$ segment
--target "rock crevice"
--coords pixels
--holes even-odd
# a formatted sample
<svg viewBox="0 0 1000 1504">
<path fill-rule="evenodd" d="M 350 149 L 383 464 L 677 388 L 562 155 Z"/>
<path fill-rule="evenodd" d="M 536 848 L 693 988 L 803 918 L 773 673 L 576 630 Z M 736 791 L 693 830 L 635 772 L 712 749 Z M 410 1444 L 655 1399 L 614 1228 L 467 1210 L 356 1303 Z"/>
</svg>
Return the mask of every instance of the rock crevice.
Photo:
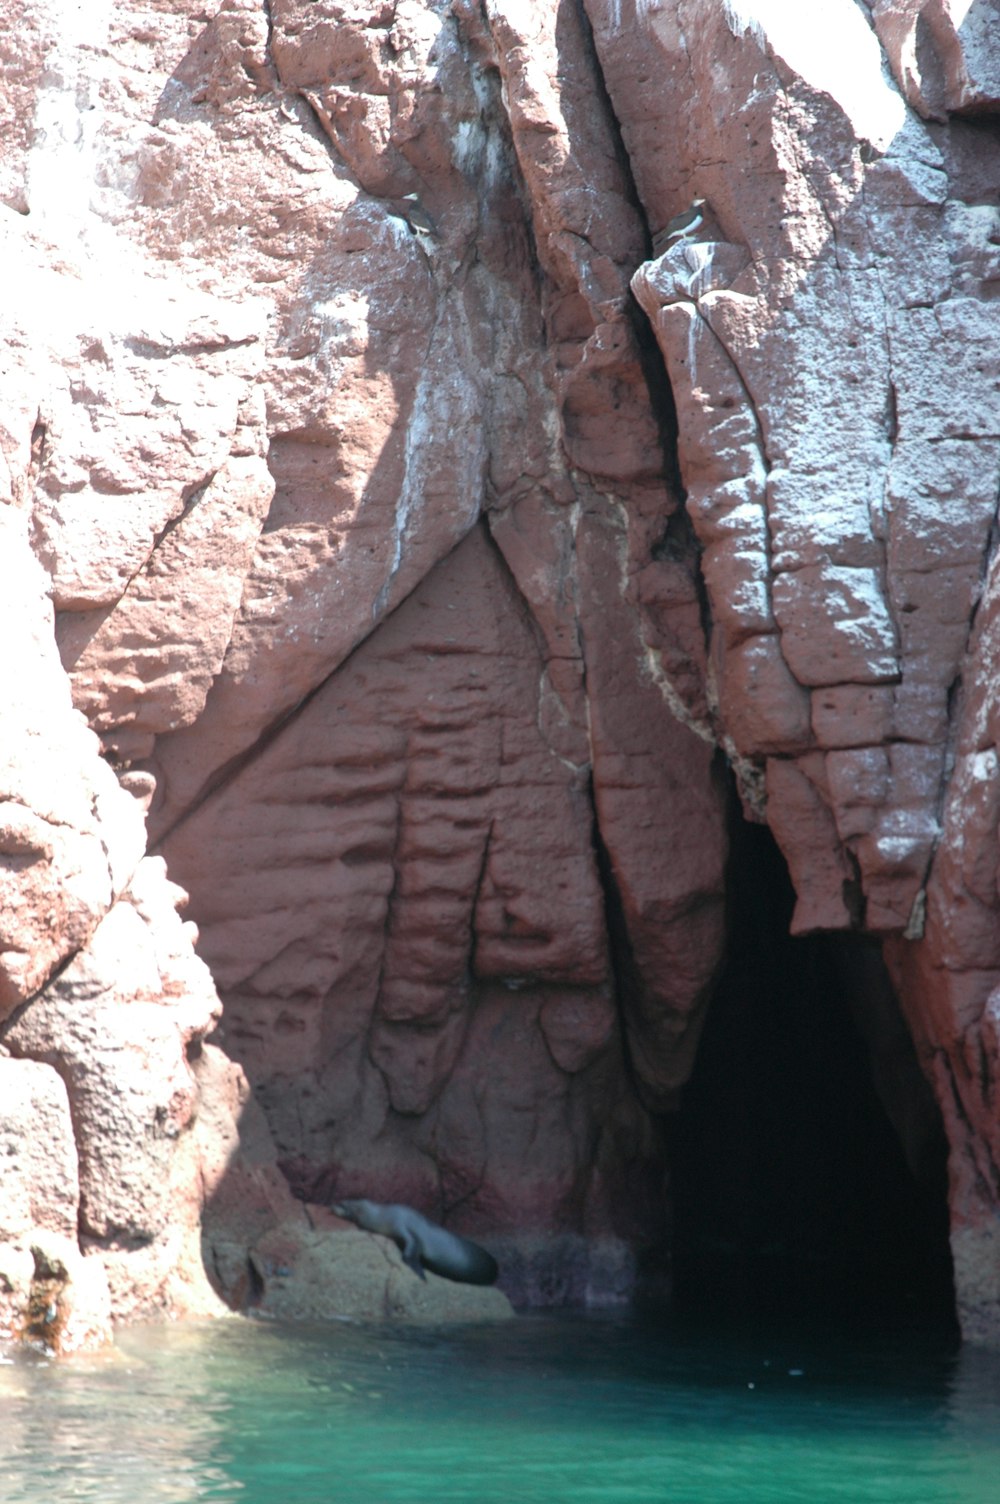
<svg viewBox="0 0 1000 1504">
<path fill-rule="evenodd" d="M 208 1308 L 215 1295 L 299 1311 L 329 1282 L 366 1309 L 408 1309 L 395 1267 L 360 1291 L 354 1236 L 290 1197 L 402 1199 L 504 1249 L 517 1299 L 618 1299 L 667 1261 L 668 1179 L 662 1119 L 681 1101 L 724 962 L 732 779 L 749 820 L 770 825 L 795 887 L 792 932 L 861 931 L 877 944 L 950 1137 L 952 1233 L 960 1314 L 967 1333 L 1000 1341 L 998 1150 L 1000 814 L 996 719 L 1000 145 L 991 7 L 837 0 L 814 14 L 732 0 L 273 0 L 167 1 L 153 29 L 134 0 L 114 0 L 96 37 L 38 3 L 21 7 L 0 155 L 0 245 L 13 293 L 0 322 L 11 378 L 0 401 L 4 757 L 0 785 L 0 1071 L 41 1099 L 67 1168 L 0 1223 L 22 1314 L 55 1282 L 82 1291 L 69 1346 L 129 1313 Z M 704 221 L 680 238 L 667 227 L 695 199 Z M 857 1006 L 881 1017 L 859 968 Z M 201 936 L 179 921 L 180 883 Z M 26 1146 L 21 1189 L 42 1172 Z"/>
</svg>

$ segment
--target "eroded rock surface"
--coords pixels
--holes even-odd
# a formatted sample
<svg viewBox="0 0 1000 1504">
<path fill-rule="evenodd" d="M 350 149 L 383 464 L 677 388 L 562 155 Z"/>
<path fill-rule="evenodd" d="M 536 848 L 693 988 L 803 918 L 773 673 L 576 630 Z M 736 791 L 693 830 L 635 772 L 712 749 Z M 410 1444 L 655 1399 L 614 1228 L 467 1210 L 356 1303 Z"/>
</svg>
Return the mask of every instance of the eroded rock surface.
<svg viewBox="0 0 1000 1504">
<path fill-rule="evenodd" d="M 883 938 L 900 1001 L 944 1113 L 952 1148 L 952 1209 L 960 1304 L 967 1331 L 1000 1339 L 994 575 L 1000 444 L 999 52 L 990 0 L 967 6 L 847 1 L 801 16 L 760 0 L 123 0 L 96 17 L 19 7 L 18 52 L 7 56 L 0 243 L 14 294 L 2 312 L 11 379 L 0 398 L 5 692 L 0 1069 L 34 1067 L 64 1167 L 40 1197 L 30 1154 L 9 1246 L 19 1249 L 22 1308 L 30 1223 L 76 1243 L 104 1271 L 116 1315 L 210 1300 L 197 1242 L 217 1288 L 236 1303 L 256 1297 L 272 1242 L 314 1275 L 316 1235 L 300 1202 L 334 1193 L 404 1200 L 470 1234 L 506 1240 L 517 1298 L 621 1298 L 637 1260 L 663 1239 L 668 1193 L 657 1117 L 678 1101 L 724 945 L 727 762 L 749 818 L 769 822 L 791 870 L 797 932 L 863 928 Z M 188 892 L 201 937 L 181 926 L 171 880 Z M 704 199 L 702 225 L 671 237 L 668 222 Z"/>
<path fill-rule="evenodd" d="M 1000 284 L 997 133 L 988 125 L 998 48 L 983 45 L 990 5 L 973 7 L 962 26 L 955 7 L 874 5 L 875 36 L 853 6 L 824 18 L 746 7 L 668 6 L 589 5 L 603 67 L 653 233 L 687 197 L 708 200 L 698 236 L 672 243 L 633 280 L 665 356 L 678 406 L 679 454 L 692 520 L 703 546 L 722 727 L 742 757 L 765 770 L 766 816 L 784 851 L 799 895 L 793 929 L 863 927 L 885 936 L 904 1007 L 945 1114 L 952 1146 L 953 1247 L 965 1330 L 995 1330 L 997 1307 L 996 1037 L 991 1008 L 994 918 L 985 937 L 946 944 L 969 901 L 955 875 L 954 847 L 996 900 L 996 838 L 970 817 L 984 800 L 962 742 L 988 761 L 990 742 L 982 701 L 984 612 L 991 597 L 1000 461 L 996 291 Z M 948 128 L 922 127 L 886 79 L 878 37 L 910 102 Z M 653 133 L 670 122 L 680 145 L 671 155 L 648 150 Z M 692 95 L 714 102 L 704 113 L 689 106 Z"/>
</svg>

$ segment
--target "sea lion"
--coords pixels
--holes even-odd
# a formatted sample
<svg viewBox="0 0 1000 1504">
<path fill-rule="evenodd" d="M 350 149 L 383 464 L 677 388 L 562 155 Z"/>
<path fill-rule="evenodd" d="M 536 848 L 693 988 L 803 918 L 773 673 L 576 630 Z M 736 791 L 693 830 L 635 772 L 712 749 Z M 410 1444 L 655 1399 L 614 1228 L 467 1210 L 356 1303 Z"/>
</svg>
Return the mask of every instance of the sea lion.
<svg viewBox="0 0 1000 1504">
<path fill-rule="evenodd" d="M 498 1266 L 492 1255 L 478 1245 L 430 1221 L 411 1207 L 401 1204 L 381 1204 L 362 1199 L 333 1202 L 330 1207 L 335 1214 L 351 1221 L 364 1230 L 389 1237 L 400 1247 L 404 1261 L 421 1279 L 425 1278 L 425 1269 L 452 1281 L 483 1285 L 493 1284 L 498 1276 Z"/>
</svg>

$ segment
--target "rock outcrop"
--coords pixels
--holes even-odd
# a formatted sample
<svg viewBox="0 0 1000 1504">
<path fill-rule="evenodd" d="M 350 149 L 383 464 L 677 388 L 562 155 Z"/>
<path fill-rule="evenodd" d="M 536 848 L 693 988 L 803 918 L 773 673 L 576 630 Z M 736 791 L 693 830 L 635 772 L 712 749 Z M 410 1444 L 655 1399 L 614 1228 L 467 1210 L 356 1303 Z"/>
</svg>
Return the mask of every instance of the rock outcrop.
<svg viewBox="0 0 1000 1504">
<path fill-rule="evenodd" d="M 967 1332 L 995 1331 L 1000 1290 L 997 1127 L 996 827 L 984 810 L 992 745 L 985 684 L 992 674 L 989 632 L 1000 476 L 997 291 L 1000 287 L 997 132 L 977 116 L 995 112 L 995 5 L 975 5 L 960 26 L 947 7 L 874 5 L 874 35 L 858 7 L 772 15 L 767 6 L 643 6 L 589 5 L 606 80 L 653 232 L 694 189 L 711 207 L 703 230 L 637 270 L 634 285 L 664 353 L 678 407 L 679 453 L 691 518 L 702 545 L 722 732 L 765 783 L 760 807 L 784 851 L 799 896 L 793 930 L 863 928 L 883 936 L 898 994 L 945 1116 L 951 1146 L 953 1241 L 960 1312 Z M 674 152 L 649 151 L 650 137 L 671 123 Z M 904 94 L 887 77 L 880 37 Z M 926 126 L 906 104 L 944 125 Z"/>
<path fill-rule="evenodd" d="M 0 1319 L 38 1338 L 52 1280 L 79 1291 L 76 1343 L 131 1313 L 210 1308 L 217 1295 L 299 1311 L 326 1277 L 321 1214 L 301 1205 L 335 1193 L 404 1201 L 507 1252 L 508 1293 L 520 1300 L 621 1298 L 666 1234 L 669 1198 L 661 1125 L 689 1075 L 723 949 L 729 788 L 776 835 L 796 888 L 795 932 L 863 930 L 877 937 L 950 1138 L 953 1253 L 964 1329 L 1000 1342 L 1000 983 L 995 662 L 1000 247 L 997 6 L 836 1 L 814 14 L 757 0 L 229 0 L 218 8 L 115 0 L 99 23 L 28 2 L 5 49 L 0 241 L 10 291 L 1 319 L 9 379 L 0 397 L 4 743 L 0 880 L 0 1102 L 19 1168 L 0 1194 Z M 696 198 L 704 221 L 689 237 L 666 228 Z"/>
</svg>

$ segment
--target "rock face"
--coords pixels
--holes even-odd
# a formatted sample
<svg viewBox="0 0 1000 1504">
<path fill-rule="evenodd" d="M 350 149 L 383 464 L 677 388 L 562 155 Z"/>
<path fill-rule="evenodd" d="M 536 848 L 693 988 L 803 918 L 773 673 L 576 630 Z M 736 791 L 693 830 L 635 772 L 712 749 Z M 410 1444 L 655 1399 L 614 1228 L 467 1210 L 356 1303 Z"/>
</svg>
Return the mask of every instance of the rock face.
<svg viewBox="0 0 1000 1504">
<path fill-rule="evenodd" d="M 795 931 L 864 929 L 877 937 L 950 1137 L 953 1247 L 964 1328 L 1000 1342 L 1000 982 L 993 560 L 1000 471 L 998 37 L 994 4 L 830 3 L 819 17 L 753 0 L 281 0 L 143 8 L 124 1 L 80 20 L 29 2 L 8 29 L 0 245 L 13 295 L 0 316 L 10 379 L 0 397 L 5 736 L 1 802 L 0 1077 L 19 1172 L 0 1196 L 0 1246 L 11 1250 L 7 1326 L 28 1329 L 33 1284 L 100 1271 L 92 1318 L 205 1307 L 214 1289 L 290 1312 L 326 1279 L 316 1219 L 288 1196 L 398 1199 L 507 1252 L 507 1293 L 520 1300 L 621 1298 L 665 1234 L 668 1194 L 660 1121 L 687 1080 L 723 948 L 729 766 L 748 818 L 770 824 L 796 886 Z M 680 239 L 666 227 L 695 198 L 704 221 Z M 176 917 L 183 886 L 202 938 Z M 44 1122 L 45 1156 L 24 1124 Z"/>
<path fill-rule="evenodd" d="M 738 754 L 765 775 L 765 815 L 785 854 L 799 896 L 792 929 L 863 927 L 882 936 L 904 1011 L 944 1112 L 951 1148 L 953 1250 L 960 1311 L 966 1332 L 996 1335 L 999 1298 L 996 997 L 997 823 L 986 814 L 993 742 L 986 684 L 993 674 L 989 637 L 1000 466 L 998 363 L 1000 248 L 995 134 L 971 117 L 996 109 L 996 6 L 975 5 L 961 27 L 949 7 L 873 5 L 874 35 L 857 7 L 833 7 L 826 16 L 769 16 L 768 7 L 680 4 L 664 6 L 588 5 L 609 91 L 653 232 L 693 193 L 708 201 L 704 228 L 637 270 L 633 286 L 656 331 L 677 400 L 680 462 L 692 521 L 702 543 L 722 723 Z M 908 102 L 943 126 L 921 125 L 884 73 L 880 37 Z M 649 148 L 669 120 L 677 137 L 670 155 Z"/>
</svg>

